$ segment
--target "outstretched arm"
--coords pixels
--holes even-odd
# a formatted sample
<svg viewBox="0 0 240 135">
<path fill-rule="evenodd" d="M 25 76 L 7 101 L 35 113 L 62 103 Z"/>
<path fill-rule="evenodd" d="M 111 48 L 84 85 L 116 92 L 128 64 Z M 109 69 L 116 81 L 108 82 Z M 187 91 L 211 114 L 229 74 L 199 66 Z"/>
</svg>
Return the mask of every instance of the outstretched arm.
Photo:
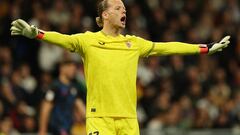
<svg viewBox="0 0 240 135">
<path fill-rule="evenodd" d="M 21 35 L 31 39 L 37 38 L 52 44 L 54 44 L 67 49 L 73 52 L 81 50 L 80 45 L 83 44 L 78 42 L 80 42 L 77 37 L 81 35 L 81 34 L 70 35 L 62 34 L 61 34 L 57 32 L 49 32 L 41 30 L 34 26 L 33 25 L 31 26 L 23 20 L 19 19 L 18 19 L 12 22 L 11 32 L 11 35 Z"/>
<path fill-rule="evenodd" d="M 80 50 L 80 44 L 77 38 L 76 39 L 77 34 L 75 35 L 69 35 L 63 34 L 56 32 L 43 32 L 43 31 L 39 34 L 43 34 L 43 36 L 39 36 L 42 38 L 37 38 L 49 43 L 54 44 L 67 49 L 71 51 L 72 52 L 77 52 L 75 51 Z M 39 37 L 38 35 L 37 37 Z"/>
<path fill-rule="evenodd" d="M 179 42 L 156 42 L 158 43 L 153 43 L 153 48 L 149 55 L 164 55 L 177 54 L 181 54 L 185 55 L 190 54 L 197 54 L 201 52 L 201 47 L 200 49 L 199 45 L 190 44 Z"/>
<path fill-rule="evenodd" d="M 191 44 L 179 42 L 153 42 L 149 41 L 139 38 L 140 43 L 142 43 L 141 52 L 143 57 L 144 56 L 155 56 L 164 55 L 179 54 L 183 55 L 194 54 L 212 54 L 218 51 L 222 51 L 223 48 L 227 47 L 230 42 L 230 40 L 229 42 L 230 36 L 225 36 L 219 43 L 203 44 Z"/>
</svg>

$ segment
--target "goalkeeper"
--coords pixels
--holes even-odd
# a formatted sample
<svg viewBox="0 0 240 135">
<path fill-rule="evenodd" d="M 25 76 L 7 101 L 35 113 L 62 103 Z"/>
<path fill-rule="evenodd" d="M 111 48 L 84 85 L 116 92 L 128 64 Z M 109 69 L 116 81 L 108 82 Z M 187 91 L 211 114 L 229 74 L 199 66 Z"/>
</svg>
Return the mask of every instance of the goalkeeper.
<svg viewBox="0 0 240 135">
<path fill-rule="evenodd" d="M 12 22 L 11 33 L 13 35 L 22 35 L 31 39 L 35 38 L 65 48 L 82 56 L 84 63 L 85 74 L 87 89 L 87 100 L 86 117 L 87 135 L 139 135 L 139 130 L 136 111 L 136 103 L 137 99 L 136 94 L 136 76 L 139 57 L 157 56 L 177 54 L 181 55 L 200 54 L 212 54 L 219 51 L 228 46 L 230 36 L 227 36 L 218 43 L 206 44 L 190 44 L 178 42 L 152 42 L 136 36 L 128 35 L 125 36 L 120 34 L 121 30 L 125 28 L 126 18 L 126 10 L 122 0 L 103 0 L 98 5 L 98 13 L 99 17 L 96 18 L 98 26 L 102 27 L 102 30 L 97 32 L 88 32 L 71 35 L 60 34 L 59 32 L 45 31 L 41 30 L 33 26 L 28 25 L 25 21 L 19 19 Z"/>
</svg>

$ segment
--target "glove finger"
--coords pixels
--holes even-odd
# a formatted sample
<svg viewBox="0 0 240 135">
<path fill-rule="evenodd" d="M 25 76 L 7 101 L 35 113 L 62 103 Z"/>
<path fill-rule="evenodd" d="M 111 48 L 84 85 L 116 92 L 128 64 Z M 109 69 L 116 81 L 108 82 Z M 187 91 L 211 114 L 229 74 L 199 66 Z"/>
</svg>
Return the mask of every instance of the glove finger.
<svg viewBox="0 0 240 135">
<path fill-rule="evenodd" d="M 226 41 L 229 41 L 230 37 L 231 36 L 225 36 L 220 42 L 221 44 L 225 44 Z"/>
<path fill-rule="evenodd" d="M 14 26 L 16 22 L 17 21 L 12 21 L 11 25 L 13 25 Z"/>
<path fill-rule="evenodd" d="M 17 35 L 21 35 L 21 33 L 14 31 L 12 31 L 11 34 L 13 36 Z"/>
<path fill-rule="evenodd" d="M 227 41 L 223 44 L 219 44 L 219 49 L 226 48 L 230 42 L 231 41 Z"/>
<path fill-rule="evenodd" d="M 10 29 L 11 31 L 15 31 L 20 32 L 22 30 L 14 26 L 13 25 Z"/>
<path fill-rule="evenodd" d="M 18 19 L 17 22 L 17 24 L 19 24 L 21 28 L 25 28 L 30 26 L 23 20 L 21 19 Z"/>
<path fill-rule="evenodd" d="M 222 51 L 222 49 L 218 49 L 218 51 Z"/>
<path fill-rule="evenodd" d="M 225 46 L 222 47 L 224 48 L 229 47 L 227 46 L 229 45 L 225 45 Z"/>
<path fill-rule="evenodd" d="M 16 21 L 14 21 L 11 23 L 12 27 L 15 27 L 19 29 L 23 29 L 21 25 Z"/>
<path fill-rule="evenodd" d="M 18 20 L 13 20 L 15 21 L 12 21 L 11 25 L 15 26 L 16 25 Z"/>
<path fill-rule="evenodd" d="M 224 42 L 229 41 L 230 37 L 231 36 L 226 36 L 219 42 Z"/>
<path fill-rule="evenodd" d="M 16 21 L 15 25 L 14 26 L 20 29 L 24 29 L 24 27 L 19 23 L 21 22 Z"/>
<path fill-rule="evenodd" d="M 222 48 L 226 48 L 230 42 L 231 41 L 227 41 L 223 44 Z"/>
<path fill-rule="evenodd" d="M 226 41 L 225 45 L 228 45 L 230 42 L 231 41 Z"/>
<path fill-rule="evenodd" d="M 17 27 L 21 29 L 24 29 L 24 26 L 18 21 L 17 20 L 16 25 Z"/>
</svg>

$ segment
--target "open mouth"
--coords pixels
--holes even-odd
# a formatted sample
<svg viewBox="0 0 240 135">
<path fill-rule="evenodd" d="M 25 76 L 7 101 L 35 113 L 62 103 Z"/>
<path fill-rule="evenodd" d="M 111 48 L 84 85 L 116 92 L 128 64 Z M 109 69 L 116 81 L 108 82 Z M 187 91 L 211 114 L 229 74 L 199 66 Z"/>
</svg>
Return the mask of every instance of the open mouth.
<svg viewBox="0 0 240 135">
<path fill-rule="evenodd" d="M 124 17 L 121 17 L 120 21 L 123 23 L 127 22 L 126 21 L 126 16 L 122 16 Z"/>
</svg>

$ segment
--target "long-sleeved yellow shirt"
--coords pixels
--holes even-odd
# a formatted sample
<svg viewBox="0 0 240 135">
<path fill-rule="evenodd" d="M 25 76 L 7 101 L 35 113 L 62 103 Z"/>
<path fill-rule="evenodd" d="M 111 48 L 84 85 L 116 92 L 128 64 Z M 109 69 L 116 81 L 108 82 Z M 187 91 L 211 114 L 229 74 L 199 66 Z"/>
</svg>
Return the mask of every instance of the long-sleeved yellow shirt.
<svg viewBox="0 0 240 135">
<path fill-rule="evenodd" d="M 98 32 L 87 32 L 79 34 L 70 35 L 66 35 L 55 32 L 45 32 L 45 33 L 42 39 L 47 42 L 58 45 L 71 51 L 78 53 L 83 57 L 85 74 L 87 89 L 87 109 L 86 107 L 87 117 L 121 117 L 136 118 L 136 104 L 137 100 L 136 93 L 136 83 L 137 69 L 139 57 L 146 57 L 154 55 L 156 56 L 174 54 L 196 54 L 200 53 L 199 45 L 188 44 L 177 42 L 156 43 L 134 36 L 127 35 L 125 36 L 121 35 L 114 37 L 105 34 L 100 31 Z"/>
</svg>

